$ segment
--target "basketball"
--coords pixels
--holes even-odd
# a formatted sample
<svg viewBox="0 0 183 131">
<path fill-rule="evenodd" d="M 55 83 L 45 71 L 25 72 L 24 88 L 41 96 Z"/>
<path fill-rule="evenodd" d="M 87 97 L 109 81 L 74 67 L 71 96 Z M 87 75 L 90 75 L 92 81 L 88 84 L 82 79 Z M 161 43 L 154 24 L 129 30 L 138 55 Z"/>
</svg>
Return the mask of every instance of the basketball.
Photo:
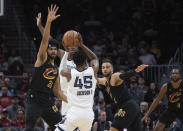
<svg viewBox="0 0 183 131">
<path fill-rule="evenodd" d="M 79 42 L 78 36 L 78 32 L 77 32 L 73 30 L 69 30 L 71 31 L 67 31 L 64 35 L 62 41 L 65 46 L 77 46 Z"/>
</svg>

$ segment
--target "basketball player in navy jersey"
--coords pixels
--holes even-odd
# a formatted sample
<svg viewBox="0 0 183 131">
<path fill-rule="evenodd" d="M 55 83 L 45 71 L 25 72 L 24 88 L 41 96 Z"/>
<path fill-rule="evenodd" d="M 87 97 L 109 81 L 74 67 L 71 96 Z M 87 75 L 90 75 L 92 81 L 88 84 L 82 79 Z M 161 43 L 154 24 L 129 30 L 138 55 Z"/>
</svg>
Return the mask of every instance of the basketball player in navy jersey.
<svg viewBox="0 0 183 131">
<path fill-rule="evenodd" d="M 56 15 L 58 8 L 56 5 L 51 5 L 51 7 L 48 7 L 48 14 L 45 29 L 41 43 L 37 56 L 37 59 L 34 65 L 35 71 L 34 76 L 33 74 L 33 79 L 30 85 L 30 89 L 27 94 L 26 116 L 26 126 L 25 131 L 34 131 L 34 129 L 36 122 L 39 117 L 41 117 L 46 121 L 48 125 L 52 127 L 56 124 L 61 120 L 61 115 L 57 108 L 53 103 L 50 98 L 51 91 L 53 90 L 55 96 L 56 96 L 61 100 L 63 100 L 67 102 L 67 98 L 66 97 L 60 89 L 58 70 L 57 66 L 54 65 L 54 59 L 56 58 L 58 46 L 53 43 L 48 43 L 50 33 L 51 23 L 61 15 Z"/>
<path fill-rule="evenodd" d="M 87 47 L 83 44 L 83 42 L 81 34 L 78 31 L 78 37 L 79 41 L 78 46 L 76 43 L 76 46 L 71 46 L 73 47 L 66 46 L 62 41 L 61 48 L 62 47 L 68 52 L 70 53 L 68 54 L 72 54 L 70 55 L 68 56 L 67 65 L 68 69 L 71 69 L 76 67 L 76 66 L 72 59 L 72 55 L 73 53 L 79 50 L 79 47 L 84 51 L 90 60 L 94 60 L 96 55 Z M 68 87 L 66 78 L 62 76 L 61 75 L 60 80 L 61 87 L 65 95 L 67 95 L 67 87 Z M 41 13 L 39 13 L 37 19 L 36 17 L 37 21 L 37 25 L 42 35 L 43 35 L 44 29 L 44 28 L 41 23 Z M 63 101 L 62 102 L 62 110 L 61 112 L 64 117 L 67 113 L 69 108 L 68 104 Z M 63 49 L 59 49 L 57 55 L 60 59 L 62 64 L 62 58 L 63 56 L 65 51 Z M 60 42 L 56 40 L 53 41 L 56 43 L 61 43 L 61 42 Z M 59 70 L 61 70 L 61 67 L 59 67 Z M 54 39 L 51 37 L 50 35 L 51 39 Z"/>
<path fill-rule="evenodd" d="M 117 114 L 112 122 L 112 127 L 111 125 L 110 131 L 120 131 L 125 128 L 129 129 L 127 130 L 130 131 L 142 131 L 140 117 L 140 111 L 139 107 L 135 101 L 131 99 L 131 98 L 129 94 L 128 89 L 124 83 L 124 80 L 129 77 L 135 75 L 136 73 L 141 71 L 148 66 L 143 64 L 139 66 L 134 70 L 131 70 L 127 72 L 121 73 L 119 72 L 113 73 L 113 65 L 111 61 L 112 60 L 106 59 L 102 61 L 102 72 L 104 76 L 103 78 L 98 78 L 98 83 L 100 88 L 104 88 L 105 91 L 109 94 L 111 98 L 118 107 L 119 109 L 117 113 Z"/>
<path fill-rule="evenodd" d="M 156 125 L 154 131 L 163 131 L 163 129 L 167 126 L 169 126 L 176 118 L 180 119 L 183 123 L 183 83 L 181 79 L 181 74 L 179 69 L 177 68 L 173 68 L 171 72 L 171 80 L 167 83 L 164 84 L 161 89 L 156 99 L 154 100 L 145 116 L 142 119 L 142 121 L 147 121 L 150 114 L 158 105 L 159 103 L 162 99 L 164 95 L 166 95 L 168 99 L 168 109 L 163 112 L 160 117 L 159 120 Z"/>
</svg>

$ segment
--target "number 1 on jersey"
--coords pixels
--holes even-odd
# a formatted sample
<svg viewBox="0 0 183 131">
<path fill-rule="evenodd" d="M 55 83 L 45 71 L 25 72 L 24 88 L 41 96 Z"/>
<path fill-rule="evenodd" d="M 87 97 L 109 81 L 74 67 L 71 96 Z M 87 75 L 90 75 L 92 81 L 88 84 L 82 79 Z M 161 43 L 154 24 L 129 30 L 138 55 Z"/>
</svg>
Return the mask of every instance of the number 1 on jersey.
<svg viewBox="0 0 183 131">
<path fill-rule="evenodd" d="M 85 89 L 92 88 L 92 76 L 83 76 L 84 83 L 84 87 L 87 88 Z M 83 86 L 82 79 L 81 77 L 80 79 L 78 75 L 75 80 L 74 87 L 79 87 L 81 90 Z"/>
</svg>

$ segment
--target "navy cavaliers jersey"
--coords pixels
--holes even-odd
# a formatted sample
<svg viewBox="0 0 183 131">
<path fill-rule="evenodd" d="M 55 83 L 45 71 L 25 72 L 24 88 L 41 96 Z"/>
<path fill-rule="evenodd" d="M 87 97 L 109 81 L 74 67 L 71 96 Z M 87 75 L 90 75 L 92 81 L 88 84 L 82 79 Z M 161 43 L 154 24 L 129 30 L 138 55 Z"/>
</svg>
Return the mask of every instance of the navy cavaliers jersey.
<svg viewBox="0 0 183 131">
<path fill-rule="evenodd" d="M 32 82 L 31 82 L 30 86 L 31 91 L 36 92 L 41 94 L 39 95 L 43 94 L 47 97 L 49 97 L 52 89 L 53 88 L 58 75 L 58 70 L 57 66 L 54 65 L 54 67 L 49 61 L 48 59 L 43 65 L 39 67 L 35 67 L 35 72 L 33 76 Z"/>
<path fill-rule="evenodd" d="M 178 112 L 181 111 L 183 112 L 183 83 L 182 80 L 178 88 L 173 88 L 172 84 L 170 81 L 167 85 L 167 93 L 166 93 L 168 100 L 168 108 L 169 110 Z"/>
<path fill-rule="evenodd" d="M 104 89 L 104 86 L 106 91 L 110 96 L 111 98 L 115 103 L 118 107 L 120 107 L 126 102 L 131 99 L 130 95 L 128 91 L 128 89 L 124 82 L 121 82 L 123 83 L 117 86 L 113 86 L 108 82 L 107 81 L 105 86 L 100 85 L 100 89 L 102 86 Z M 109 80 L 110 82 L 110 79 Z"/>
</svg>

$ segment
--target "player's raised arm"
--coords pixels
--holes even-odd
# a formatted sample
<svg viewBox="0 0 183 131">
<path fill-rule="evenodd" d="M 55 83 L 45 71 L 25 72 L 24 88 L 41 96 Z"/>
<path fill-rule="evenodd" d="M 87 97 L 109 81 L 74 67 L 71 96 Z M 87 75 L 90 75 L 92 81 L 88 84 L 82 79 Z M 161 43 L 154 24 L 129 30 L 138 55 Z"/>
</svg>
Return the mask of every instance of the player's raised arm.
<svg viewBox="0 0 183 131">
<path fill-rule="evenodd" d="M 147 65 L 143 64 L 139 66 L 134 70 L 130 70 L 126 72 L 122 73 L 115 73 L 116 79 L 120 79 L 123 80 L 132 76 L 139 72 L 140 72 L 149 66 Z"/>
<path fill-rule="evenodd" d="M 92 52 L 88 47 L 83 44 L 82 35 L 81 37 L 80 33 L 78 33 L 78 38 L 80 43 L 79 44 L 80 48 L 84 51 L 90 60 L 97 59 L 98 59 L 96 55 L 94 55 L 96 54 Z"/>
<path fill-rule="evenodd" d="M 42 16 L 41 12 L 39 12 L 37 18 L 36 16 L 37 23 L 37 27 L 38 25 L 39 31 L 40 31 L 42 36 L 43 36 L 44 30 L 44 28 L 41 22 L 41 16 Z"/>
<path fill-rule="evenodd" d="M 80 44 L 79 43 L 80 48 L 84 51 L 90 60 L 90 66 L 94 69 L 95 73 L 95 77 L 97 78 L 97 75 L 99 67 L 99 62 L 98 58 L 95 53 L 92 52 L 88 47 L 83 44 L 83 40 L 81 35 L 82 34 L 78 33 L 78 37 Z"/>
<path fill-rule="evenodd" d="M 55 4 L 54 7 L 52 4 L 51 7 L 48 7 L 48 13 L 46 25 L 43 35 L 43 36 L 39 50 L 37 55 L 37 59 L 35 65 L 35 67 L 39 67 L 45 62 L 47 58 L 47 54 L 46 52 L 48 47 L 48 43 L 50 32 L 51 25 L 52 21 L 53 21 L 61 15 L 56 15 L 56 13 L 59 8 L 59 6 L 58 8 Z"/>
<path fill-rule="evenodd" d="M 66 102 L 67 102 L 67 98 L 63 93 L 63 92 L 60 87 L 60 78 L 58 74 L 58 76 L 54 86 L 53 91 L 54 95 L 61 100 L 65 101 Z"/>
<path fill-rule="evenodd" d="M 66 64 L 69 53 L 67 52 L 66 51 L 62 59 L 60 66 L 60 74 L 65 77 L 66 77 L 69 82 L 71 78 L 71 70 L 67 68 L 67 64 Z"/>
<path fill-rule="evenodd" d="M 38 25 L 39 30 L 39 32 L 40 30 L 42 37 L 45 29 L 42 24 L 41 21 L 41 14 L 39 11 L 37 18 L 36 16 L 37 23 L 37 27 Z M 53 41 L 62 47 L 59 48 L 64 48 L 62 44 L 62 43 L 55 39 L 50 35 L 49 36 L 49 40 Z M 58 49 L 57 55 L 61 60 L 64 54 L 64 50 L 60 49 Z"/>
<path fill-rule="evenodd" d="M 150 114 L 158 105 L 160 101 L 161 99 L 162 101 L 163 96 L 166 94 L 167 90 L 167 84 L 164 84 L 161 89 L 158 95 L 151 105 L 149 109 L 145 115 L 142 119 L 142 121 L 147 121 L 148 118 Z"/>
</svg>

